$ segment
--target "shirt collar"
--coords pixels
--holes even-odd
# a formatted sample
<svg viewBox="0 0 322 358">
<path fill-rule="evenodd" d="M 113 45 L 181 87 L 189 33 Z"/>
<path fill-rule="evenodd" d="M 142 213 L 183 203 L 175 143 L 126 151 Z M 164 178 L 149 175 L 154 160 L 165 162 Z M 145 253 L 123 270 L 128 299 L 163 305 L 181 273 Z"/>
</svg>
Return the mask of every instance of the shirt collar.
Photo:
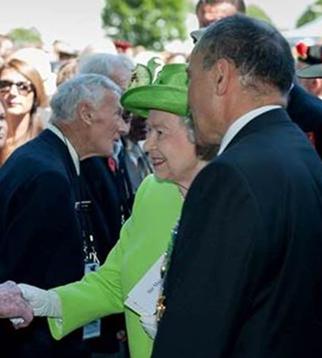
<svg viewBox="0 0 322 358">
<path fill-rule="evenodd" d="M 262 114 L 271 110 L 281 108 L 281 106 L 279 105 L 266 105 L 268 106 L 263 106 L 255 109 L 247 113 L 241 117 L 231 124 L 224 136 L 221 142 L 219 150 L 217 155 L 220 155 L 226 149 L 228 145 L 241 129 L 245 126 L 251 121 L 255 118 Z"/>
<path fill-rule="evenodd" d="M 80 162 L 79 157 L 75 149 L 69 140 L 63 133 L 59 128 L 49 123 L 47 129 L 54 133 L 56 136 L 60 138 L 65 145 L 66 145 L 73 162 L 75 167 L 76 172 L 79 177 L 80 173 Z"/>
</svg>

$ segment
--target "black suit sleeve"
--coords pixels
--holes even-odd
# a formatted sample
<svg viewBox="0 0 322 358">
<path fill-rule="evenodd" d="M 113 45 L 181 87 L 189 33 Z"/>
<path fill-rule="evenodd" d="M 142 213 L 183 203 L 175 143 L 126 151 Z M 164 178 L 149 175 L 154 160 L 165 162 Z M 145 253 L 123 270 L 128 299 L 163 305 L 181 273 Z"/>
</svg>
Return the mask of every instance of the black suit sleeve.
<svg viewBox="0 0 322 358">
<path fill-rule="evenodd" d="M 44 288 L 70 281 L 79 277 L 80 271 L 76 276 L 75 271 L 81 270 L 81 261 L 80 261 L 82 245 L 80 239 L 79 232 L 74 232 L 78 225 L 75 221 L 74 202 L 72 190 L 66 177 L 55 172 L 49 172 L 40 174 L 17 189 L 13 194 L 8 205 L 4 228 L 4 234 L 0 242 L 0 281 L 11 279 L 37 285 Z M 76 260 L 67 260 L 68 257 Z M 69 275 L 70 271 L 74 273 Z"/>
<path fill-rule="evenodd" d="M 192 357 L 212 358 L 227 357 L 231 346 L 230 342 L 236 341 L 236 334 L 251 306 L 252 294 L 258 277 L 261 273 L 261 263 L 256 260 L 255 249 L 256 241 L 264 240 L 261 231 L 261 217 L 258 206 L 247 181 L 237 169 L 225 164 L 212 163 L 198 176 L 191 188 L 186 200 L 167 278 L 165 290 L 166 298 L 166 311 L 159 325 L 152 358 Z"/>
<path fill-rule="evenodd" d="M 321 159 L 322 157 L 322 101 L 318 97 L 313 95 L 297 84 L 295 84 L 290 93 L 287 111 L 293 122 L 297 124 L 305 133 L 309 134 L 313 134 L 313 139 L 314 145 Z"/>
</svg>

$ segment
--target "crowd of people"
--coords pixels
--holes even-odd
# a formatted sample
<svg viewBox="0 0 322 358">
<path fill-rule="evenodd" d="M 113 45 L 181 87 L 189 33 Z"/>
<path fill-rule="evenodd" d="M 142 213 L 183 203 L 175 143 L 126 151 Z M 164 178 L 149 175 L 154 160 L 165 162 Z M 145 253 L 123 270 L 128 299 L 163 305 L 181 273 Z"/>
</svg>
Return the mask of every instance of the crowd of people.
<svg viewBox="0 0 322 358">
<path fill-rule="evenodd" d="M 294 53 L 284 37 L 270 24 L 246 16 L 244 0 L 199 0 L 196 9 L 200 29 L 191 34 L 196 44 L 187 62 L 158 65 L 155 61 L 137 67 L 127 55 L 116 53 L 94 53 L 89 49 L 77 58 L 74 53 L 51 65 L 41 49 L 9 50 L 0 69 L 0 283 L 0 335 L 4 357 L 165 358 L 189 357 L 216 358 L 321 358 L 322 296 L 322 176 L 322 46 L 299 44 Z"/>
</svg>

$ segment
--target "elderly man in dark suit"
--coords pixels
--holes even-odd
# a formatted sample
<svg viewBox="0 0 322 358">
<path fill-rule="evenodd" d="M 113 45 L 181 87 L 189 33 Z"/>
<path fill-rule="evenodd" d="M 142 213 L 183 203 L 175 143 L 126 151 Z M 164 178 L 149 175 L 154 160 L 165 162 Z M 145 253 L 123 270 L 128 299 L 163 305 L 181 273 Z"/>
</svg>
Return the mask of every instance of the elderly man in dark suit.
<svg viewBox="0 0 322 358">
<path fill-rule="evenodd" d="M 211 25 L 193 51 L 189 71 L 190 77 L 189 100 L 199 143 L 220 144 L 219 154 L 195 179 L 186 198 L 165 283 L 160 312 L 165 311 L 160 321 L 152 358 L 197 358 L 317 358 L 322 356 L 322 274 L 322 168 L 319 158 L 304 134 L 289 118 L 284 108 L 294 75 L 294 63 L 288 44 L 274 27 L 238 14 Z"/>
<path fill-rule="evenodd" d="M 49 127 L 35 139 L 18 149 L 0 170 L 0 282 L 10 279 L 20 282 L 27 282 L 44 288 L 48 288 L 80 279 L 83 275 L 85 263 L 97 263 L 97 239 L 91 218 L 95 213 L 95 206 L 91 208 L 86 186 L 82 178 L 80 167 L 80 160 L 96 155 L 112 155 L 114 141 L 118 140 L 124 124 L 119 99 L 121 91 L 115 83 L 103 76 L 97 75 L 80 75 L 62 85 L 51 101 L 52 115 Z M 41 319 L 37 319 L 23 332 L 15 332 L 8 327 L 0 327 L 1 342 L 7 347 L 2 352 L 8 352 L 8 357 L 87 357 L 86 347 L 82 343 L 81 331 L 61 343 L 53 341 L 47 330 L 46 323 Z"/>
</svg>

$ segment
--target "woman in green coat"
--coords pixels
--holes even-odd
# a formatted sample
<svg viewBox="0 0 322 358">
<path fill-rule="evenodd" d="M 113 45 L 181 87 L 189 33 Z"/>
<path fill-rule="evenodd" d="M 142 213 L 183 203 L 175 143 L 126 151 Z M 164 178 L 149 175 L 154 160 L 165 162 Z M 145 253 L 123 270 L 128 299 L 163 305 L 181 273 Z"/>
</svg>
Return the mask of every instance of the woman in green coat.
<svg viewBox="0 0 322 358">
<path fill-rule="evenodd" d="M 171 64 L 163 67 L 154 83 L 136 87 L 129 90 L 123 95 L 121 101 L 124 107 L 135 113 L 147 117 L 149 131 L 145 145 L 154 168 L 155 174 L 147 177 L 141 185 L 136 195 L 132 215 L 122 228 L 119 240 L 97 272 L 89 273 L 80 281 L 47 291 L 39 290 L 27 285 L 20 285 L 24 296 L 32 305 L 35 315 L 49 316 L 49 325 L 51 333 L 55 339 L 60 339 L 72 331 L 92 321 L 110 314 L 125 312 L 131 358 L 148 358 L 151 353 L 153 341 L 142 326 L 139 315 L 129 308 L 125 303 L 129 293 L 162 255 L 166 252 L 171 240 L 171 233 L 179 218 L 184 197 L 192 181 L 207 162 L 200 159 L 193 141 L 193 132 L 187 121 L 187 83 L 186 66 L 182 64 Z"/>
</svg>

